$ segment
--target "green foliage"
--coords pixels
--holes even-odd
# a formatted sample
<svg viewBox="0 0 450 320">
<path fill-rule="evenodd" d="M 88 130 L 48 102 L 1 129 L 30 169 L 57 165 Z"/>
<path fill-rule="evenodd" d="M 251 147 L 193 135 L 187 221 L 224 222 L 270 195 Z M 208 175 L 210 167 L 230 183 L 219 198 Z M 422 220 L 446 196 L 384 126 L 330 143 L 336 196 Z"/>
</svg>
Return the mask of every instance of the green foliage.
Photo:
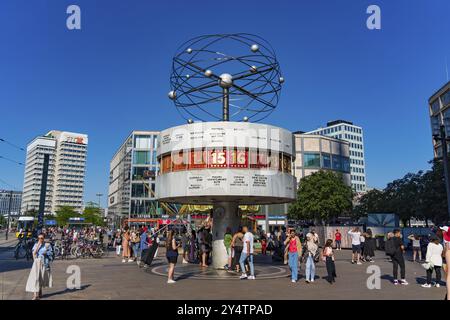
<svg viewBox="0 0 450 320">
<path fill-rule="evenodd" d="M 63 226 L 67 225 L 69 220 L 69 218 L 77 217 L 81 216 L 76 212 L 73 207 L 69 206 L 60 206 L 56 212 L 56 220 L 58 224 L 58 225 Z"/>
<path fill-rule="evenodd" d="M 441 162 L 434 162 L 431 170 L 425 172 L 421 171 L 414 173 L 408 173 L 403 178 L 395 180 L 388 184 L 384 190 L 372 190 L 363 195 L 354 210 L 354 215 L 382 212 L 392 212 L 398 214 L 405 226 L 410 218 L 425 219 L 429 219 L 437 225 L 447 220 L 447 205 L 445 183 L 443 177 L 443 167 Z"/>
<path fill-rule="evenodd" d="M 342 175 L 329 171 L 325 171 L 321 170 L 301 179 L 297 193 L 297 200 L 289 206 L 288 216 L 293 219 L 312 219 L 322 221 L 329 221 L 341 214 L 348 213 L 352 208 L 352 198 L 353 196 L 351 188 L 344 183 Z"/>
<path fill-rule="evenodd" d="M 88 202 L 85 208 L 83 214 L 84 219 L 85 217 L 85 222 L 90 223 L 94 224 L 92 225 L 100 226 L 104 225 L 104 223 L 103 218 L 101 214 L 100 209 L 97 205 L 92 202 Z"/>
</svg>

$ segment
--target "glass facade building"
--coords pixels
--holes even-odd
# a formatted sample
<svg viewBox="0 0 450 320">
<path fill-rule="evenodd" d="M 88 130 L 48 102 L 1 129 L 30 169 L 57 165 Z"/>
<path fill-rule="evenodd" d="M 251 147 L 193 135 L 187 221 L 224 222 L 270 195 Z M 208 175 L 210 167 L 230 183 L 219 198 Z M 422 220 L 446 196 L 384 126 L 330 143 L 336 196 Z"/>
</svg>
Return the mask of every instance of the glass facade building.
<svg viewBox="0 0 450 320">
<path fill-rule="evenodd" d="M 351 182 L 350 154 L 349 143 L 345 141 L 324 136 L 318 135 L 307 134 L 299 132 L 294 132 L 295 142 L 295 148 L 296 156 L 294 164 L 294 173 L 299 183 L 302 178 L 320 170 L 328 170 L 341 173 L 345 183 L 350 186 Z"/>
<path fill-rule="evenodd" d="M 113 157 L 110 163 L 110 171 L 108 201 L 108 215 L 117 221 L 123 218 L 148 218 L 155 217 L 160 215 L 160 208 L 158 203 L 155 199 L 155 178 L 159 169 L 156 157 L 157 141 L 159 132 L 151 131 L 133 131 L 127 138 Z"/>
<path fill-rule="evenodd" d="M 449 137 L 450 135 L 450 81 L 441 88 L 434 94 L 430 97 L 429 102 L 429 109 L 430 119 L 431 123 L 432 135 L 440 135 L 440 126 L 444 124 L 446 136 Z M 441 150 L 440 142 L 433 139 L 434 155 L 435 158 L 442 157 L 442 148 Z M 448 143 L 448 150 L 450 150 L 450 143 Z"/>
<path fill-rule="evenodd" d="M 347 170 L 347 167 L 344 168 L 340 166 L 350 166 L 350 171 L 351 185 L 353 190 L 357 192 L 363 192 L 367 191 L 365 165 L 364 146 L 363 129 L 360 127 L 355 125 L 351 122 L 343 120 L 338 120 L 334 121 L 328 122 L 326 127 L 317 129 L 306 133 L 307 134 L 320 135 L 327 136 L 349 142 L 349 155 L 350 163 L 348 164 L 343 162 L 336 158 L 337 159 L 331 161 L 333 168 L 337 170 Z"/>
</svg>

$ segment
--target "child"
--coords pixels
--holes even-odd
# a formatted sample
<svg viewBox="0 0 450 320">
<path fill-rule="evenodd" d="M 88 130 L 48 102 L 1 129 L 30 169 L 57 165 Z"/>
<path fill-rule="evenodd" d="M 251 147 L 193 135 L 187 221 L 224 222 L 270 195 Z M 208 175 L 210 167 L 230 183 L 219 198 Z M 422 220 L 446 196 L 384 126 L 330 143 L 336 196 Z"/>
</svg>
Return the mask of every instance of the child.
<svg viewBox="0 0 450 320">
<path fill-rule="evenodd" d="M 325 244 L 322 255 L 323 255 L 323 259 L 326 264 L 327 273 L 328 273 L 327 277 L 327 281 L 331 284 L 335 282 L 336 274 L 335 264 L 334 260 L 335 260 L 333 251 L 332 247 L 333 241 L 332 239 L 328 239 Z"/>
<path fill-rule="evenodd" d="M 423 264 L 428 267 L 426 271 L 427 275 L 427 282 L 421 286 L 427 288 L 431 288 L 431 282 L 433 270 L 435 271 L 436 275 L 436 281 L 435 286 L 440 287 L 441 276 L 442 260 L 442 256 L 443 248 L 438 237 L 433 237 L 427 247 L 426 260 L 426 264 Z"/>
</svg>

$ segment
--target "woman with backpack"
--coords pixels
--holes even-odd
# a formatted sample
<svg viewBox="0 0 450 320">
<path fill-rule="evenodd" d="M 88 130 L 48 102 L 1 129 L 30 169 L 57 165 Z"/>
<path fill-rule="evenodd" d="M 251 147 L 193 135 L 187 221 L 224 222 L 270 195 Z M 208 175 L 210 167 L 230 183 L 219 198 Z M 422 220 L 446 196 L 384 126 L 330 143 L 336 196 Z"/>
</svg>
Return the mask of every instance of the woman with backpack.
<svg viewBox="0 0 450 320">
<path fill-rule="evenodd" d="M 332 239 L 328 239 L 325 244 L 322 254 L 324 262 L 325 262 L 327 271 L 327 281 L 331 284 L 336 281 L 335 280 L 336 277 L 335 259 L 332 246 L 333 242 L 333 240 Z"/>
<path fill-rule="evenodd" d="M 320 257 L 318 245 L 315 242 L 312 234 L 308 233 L 306 236 L 306 241 L 304 251 L 304 259 L 306 264 L 305 269 L 306 283 L 310 283 L 314 282 L 315 276 L 315 265 L 319 260 L 319 255 Z"/>
</svg>

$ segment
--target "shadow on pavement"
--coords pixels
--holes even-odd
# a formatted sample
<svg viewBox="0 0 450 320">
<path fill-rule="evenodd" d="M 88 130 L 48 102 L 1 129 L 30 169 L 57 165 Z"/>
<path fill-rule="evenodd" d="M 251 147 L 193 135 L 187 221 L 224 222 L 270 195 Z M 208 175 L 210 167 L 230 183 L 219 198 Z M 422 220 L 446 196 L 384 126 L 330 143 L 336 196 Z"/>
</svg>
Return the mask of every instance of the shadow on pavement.
<svg viewBox="0 0 450 320">
<path fill-rule="evenodd" d="M 84 285 L 79 288 L 81 289 L 66 289 L 59 291 L 47 294 L 43 294 L 42 298 L 47 298 L 58 295 L 62 295 L 63 294 L 76 292 L 81 291 L 91 286 L 89 283 L 88 285 Z"/>
</svg>

